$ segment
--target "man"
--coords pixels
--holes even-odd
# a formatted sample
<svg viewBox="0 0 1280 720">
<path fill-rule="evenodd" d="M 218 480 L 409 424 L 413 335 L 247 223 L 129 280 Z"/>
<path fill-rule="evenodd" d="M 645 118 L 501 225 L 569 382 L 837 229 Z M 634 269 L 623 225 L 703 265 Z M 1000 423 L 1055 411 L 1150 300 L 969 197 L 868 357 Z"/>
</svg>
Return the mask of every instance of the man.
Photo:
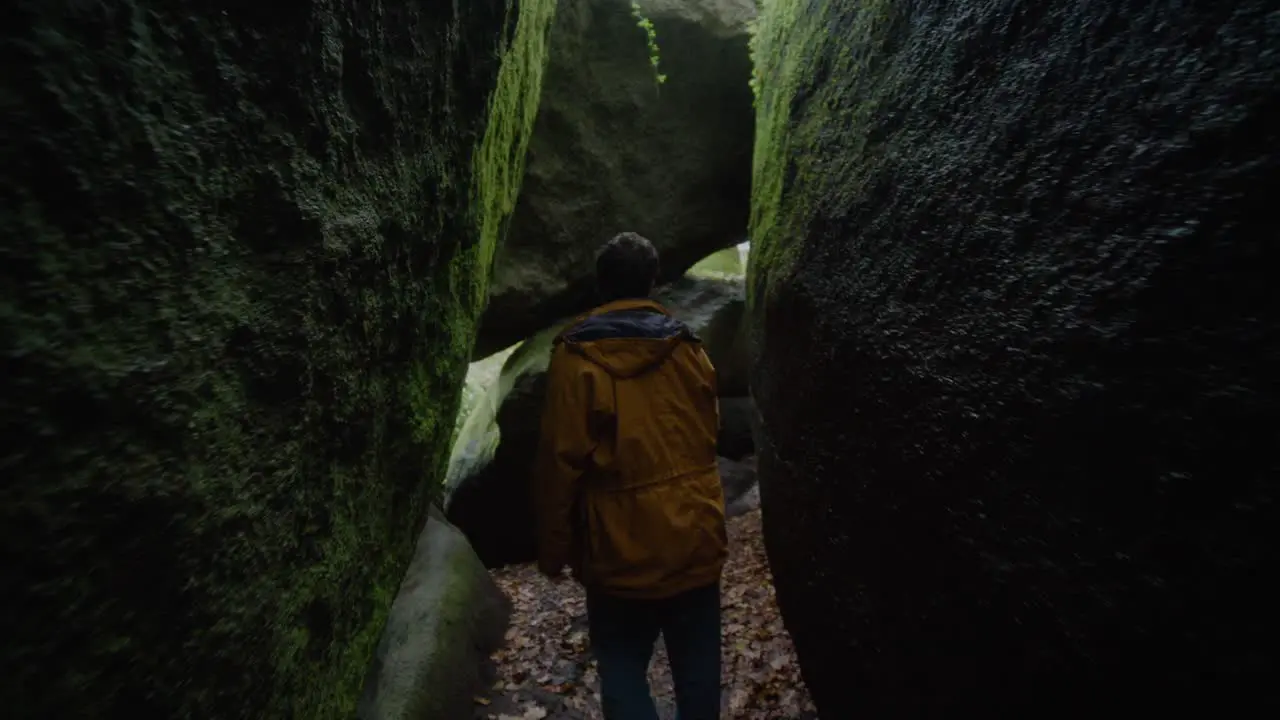
<svg viewBox="0 0 1280 720">
<path fill-rule="evenodd" d="M 724 502 L 717 466 L 716 439 L 719 421 L 715 371 L 698 338 L 650 297 L 658 274 L 658 253 L 651 243 L 635 233 L 623 233 L 610 240 L 596 256 L 596 281 L 604 303 L 556 338 L 552 355 L 535 477 L 540 571 L 558 580 L 566 563 L 586 589 L 590 641 L 598 664 L 605 720 L 657 720 L 646 672 L 658 634 L 663 636 L 672 666 L 679 720 L 716 720 L 720 705 L 720 575 L 727 553 Z"/>
</svg>

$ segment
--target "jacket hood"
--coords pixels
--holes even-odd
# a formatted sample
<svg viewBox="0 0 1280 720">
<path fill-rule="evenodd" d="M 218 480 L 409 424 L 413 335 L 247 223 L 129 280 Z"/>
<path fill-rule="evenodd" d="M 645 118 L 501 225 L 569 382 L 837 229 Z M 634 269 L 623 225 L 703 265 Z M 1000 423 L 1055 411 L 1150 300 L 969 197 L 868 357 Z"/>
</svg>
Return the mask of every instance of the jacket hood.
<svg viewBox="0 0 1280 720">
<path fill-rule="evenodd" d="M 607 304 L 598 308 L 558 337 L 556 342 L 563 342 L 570 351 L 581 355 L 605 370 L 616 379 L 633 378 L 659 367 L 676 349 L 682 342 L 701 342 L 685 324 L 674 318 L 659 304 L 650 300 L 623 300 Z"/>
</svg>

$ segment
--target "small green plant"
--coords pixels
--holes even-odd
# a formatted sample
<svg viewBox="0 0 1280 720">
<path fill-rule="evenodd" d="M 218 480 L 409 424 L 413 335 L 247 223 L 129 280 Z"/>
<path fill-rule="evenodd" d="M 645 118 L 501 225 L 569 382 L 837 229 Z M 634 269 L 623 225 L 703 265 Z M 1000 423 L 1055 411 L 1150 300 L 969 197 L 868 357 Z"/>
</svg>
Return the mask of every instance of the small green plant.
<svg viewBox="0 0 1280 720">
<path fill-rule="evenodd" d="M 747 26 L 749 55 L 752 62 L 752 69 L 749 84 L 753 94 L 753 107 L 758 107 L 761 85 L 761 77 L 760 72 L 761 60 L 758 56 L 758 44 L 759 24 L 758 17 L 748 22 Z"/>
<path fill-rule="evenodd" d="M 656 31 L 651 20 L 645 17 L 639 3 L 633 1 L 631 4 L 633 16 L 636 18 L 638 26 L 645 31 L 651 64 L 654 69 L 657 83 L 661 86 L 668 77 L 659 70 L 659 49 Z"/>
</svg>

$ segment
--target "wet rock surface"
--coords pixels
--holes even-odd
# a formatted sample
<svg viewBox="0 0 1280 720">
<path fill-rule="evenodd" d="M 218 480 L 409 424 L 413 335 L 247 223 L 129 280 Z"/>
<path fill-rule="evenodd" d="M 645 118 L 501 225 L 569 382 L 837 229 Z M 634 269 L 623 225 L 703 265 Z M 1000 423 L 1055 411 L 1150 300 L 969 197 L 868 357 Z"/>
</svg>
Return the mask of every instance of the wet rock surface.
<svg viewBox="0 0 1280 720">
<path fill-rule="evenodd" d="M 1144 712 L 1276 706 L 1277 505 L 1278 316 L 1274 306 L 1275 221 L 1269 188 L 1280 178 L 1280 32 L 1273 3 L 1257 1 L 1181 3 L 853 2 L 771 4 L 761 22 L 762 95 L 748 295 L 757 347 L 751 383 L 764 428 L 759 455 L 766 538 L 781 607 L 820 712 L 841 717 L 1058 716 L 1083 710 L 1139 708 Z"/>
<path fill-rule="evenodd" d="M 481 357 L 529 336 L 558 320 L 589 309 L 594 303 L 594 256 L 601 244 L 620 231 L 636 231 L 651 239 L 662 253 L 663 280 L 674 280 L 705 255 L 742 241 L 746 230 L 754 122 L 749 84 L 748 22 L 756 15 L 753 0 L 642 0 L 638 3 L 657 34 L 659 67 L 667 79 L 659 85 L 645 34 L 633 13 L 631 0 L 561 0 L 550 38 L 551 56 L 521 192 L 506 239 L 497 255 L 489 304 L 482 323 L 475 356 Z"/>
</svg>

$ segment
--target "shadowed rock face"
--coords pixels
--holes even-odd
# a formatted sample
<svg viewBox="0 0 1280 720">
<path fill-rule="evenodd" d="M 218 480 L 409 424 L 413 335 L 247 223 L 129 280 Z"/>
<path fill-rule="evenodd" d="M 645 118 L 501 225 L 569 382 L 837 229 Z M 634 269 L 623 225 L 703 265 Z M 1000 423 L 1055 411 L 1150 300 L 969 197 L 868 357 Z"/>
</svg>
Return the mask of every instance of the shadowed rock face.
<svg viewBox="0 0 1280 720">
<path fill-rule="evenodd" d="M 719 401 L 720 419 L 720 428 L 717 441 L 717 450 L 719 455 L 737 460 L 752 454 L 755 446 L 752 423 L 756 414 L 756 409 L 750 397 L 721 397 Z"/>
<path fill-rule="evenodd" d="M 594 257 L 601 244 L 620 231 L 636 231 L 653 240 L 662 254 L 663 282 L 675 280 L 705 255 L 742 241 L 747 221 L 753 129 L 747 25 L 755 15 L 753 0 L 643 0 L 639 3 L 656 30 L 663 84 L 657 83 L 644 30 L 637 26 L 630 0 L 562 0 L 551 35 L 552 50 L 523 186 L 507 237 L 497 255 L 489 305 L 483 318 L 475 356 L 482 357 L 530 336 L 558 320 L 586 310 L 595 305 Z"/>
<path fill-rule="evenodd" d="M 3 562 L 3 713 L 20 718 L 348 718 L 444 465 L 488 265 L 478 228 L 502 225 L 484 199 L 513 189 L 472 182 L 499 176 L 473 157 L 500 157 L 503 172 L 523 153 L 523 118 L 542 66 L 530 43 L 549 25 L 549 0 L 520 1 L 521 29 L 503 1 L 177 3 L 140 0 L 61 2 L 16 1 L 0 11 L 5 78 L 0 113 L 0 314 L 4 323 L 0 527 Z M 489 100 L 515 114 L 498 143 L 487 133 Z M 527 63 L 515 84 L 499 67 L 516 56 Z"/>
<path fill-rule="evenodd" d="M 781 2 L 768 5 L 759 41 L 762 87 L 748 296 L 756 346 L 752 383 L 764 433 L 759 453 L 765 536 L 782 610 L 822 717 L 940 717 L 1015 712 L 1031 717 L 1139 705 L 1145 713 L 1211 703 L 1220 710 L 1259 701 L 1275 704 L 1277 577 L 1277 316 L 1273 299 L 1276 223 L 1272 188 L 1280 177 L 1280 33 L 1272 3 L 1010 2 Z"/>
</svg>

